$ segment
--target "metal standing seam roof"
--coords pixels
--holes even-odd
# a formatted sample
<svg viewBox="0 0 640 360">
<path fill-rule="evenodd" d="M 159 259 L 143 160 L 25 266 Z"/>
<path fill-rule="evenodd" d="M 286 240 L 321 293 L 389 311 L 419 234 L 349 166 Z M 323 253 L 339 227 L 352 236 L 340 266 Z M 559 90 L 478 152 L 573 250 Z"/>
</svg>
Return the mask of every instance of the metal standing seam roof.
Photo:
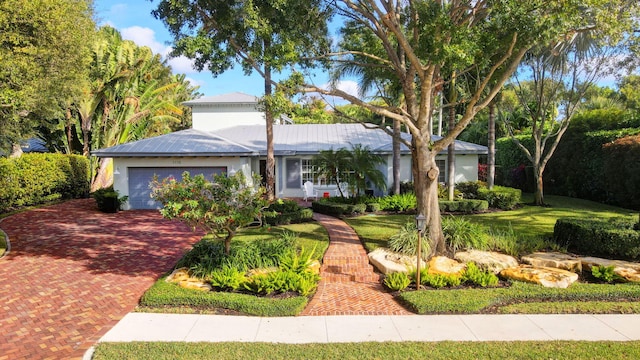
<svg viewBox="0 0 640 360">
<path fill-rule="evenodd" d="M 184 102 L 182 103 L 187 106 L 194 106 L 214 104 L 257 104 L 259 99 L 255 96 L 239 92 L 233 92 L 235 93 L 221 94 L 223 95 L 208 96 Z"/>
<path fill-rule="evenodd" d="M 100 157 L 191 156 L 249 156 L 266 154 L 266 134 L 264 125 L 245 125 L 209 132 L 190 129 L 94 151 L 93 154 Z M 289 155 L 313 155 L 322 150 L 338 149 L 343 147 L 350 148 L 350 144 L 361 144 L 377 153 L 392 154 L 392 137 L 380 129 L 369 129 L 360 124 L 299 124 L 297 125 L 274 125 L 274 152 L 276 156 Z M 456 152 L 460 154 L 486 154 L 488 149 L 484 146 L 456 140 Z M 402 153 L 409 153 L 409 149 L 402 144 L 401 149 Z M 410 134 L 403 134 L 404 139 L 411 140 Z M 434 140 L 441 137 L 434 136 Z"/>
</svg>

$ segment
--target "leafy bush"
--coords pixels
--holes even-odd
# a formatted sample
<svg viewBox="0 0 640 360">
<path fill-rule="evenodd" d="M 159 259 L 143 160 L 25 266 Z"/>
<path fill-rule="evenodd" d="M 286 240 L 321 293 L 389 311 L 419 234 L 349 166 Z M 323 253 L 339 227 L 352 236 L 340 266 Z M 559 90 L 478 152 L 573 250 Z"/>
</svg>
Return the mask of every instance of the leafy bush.
<svg viewBox="0 0 640 360">
<path fill-rule="evenodd" d="M 557 220 L 554 229 L 553 239 L 557 244 L 566 245 L 569 250 L 582 254 L 619 258 L 636 259 L 640 259 L 640 231 L 634 230 L 632 221 L 608 221 L 592 219 L 577 219 L 566 218 Z"/>
<path fill-rule="evenodd" d="M 412 193 L 404 193 L 406 194 L 394 195 L 386 196 L 379 198 L 380 209 L 383 211 L 404 212 L 415 209 L 417 205 L 416 195 Z"/>
<path fill-rule="evenodd" d="M 42 204 L 54 200 L 84 197 L 88 194 L 89 186 L 89 163 L 87 159 L 78 155 L 48 154 L 25 154 L 18 158 L 0 158 L 0 213 L 18 207 Z"/>
<path fill-rule="evenodd" d="M 415 256 L 417 252 L 417 248 L 418 238 L 416 224 L 413 222 L 407 222 L 400 230 L 398 233 L 390 237 L 388 241 L 388 246 L 390 250 L 406 255 Z M 421 247 L 422 256 L 426 258 L 430 252 L 429 243 L 426 239 L 423 239 Z"/>
<path fill-rule="evenodd" d="M 279 267 L 283 270 L 288 271 L 292 271 L 298 273 L 302 273 L 308 271 L 310 265 L 311 265 L 314 253 L 315 253 L 315 248 L 307 252 L 303 247 L 299 253 L 292 249 L 286 252 L 280 256 Z"/>
<path fill-rule="evenodd" d="M 297 272 L 290 270 L 280 269 L 280 270 L 263 274 L 259 274 L 251 277 L 243 284 L 247 290 L 264 295 L 269 295 L 276 293 L 297 292 L 303 296 L 307 296 L 313 293 L 316 289 L 319 276 L 308 271 L 301 272 Z"/>
<path fill-rule="evenodd" d="M 324 214 L 332 216 L 339 217 L 345 215 L 351 215 L 363 213 L 366 211 L 367 205 L 363 203 L 339 203 L 334 200 L 330 200 L 331 198 L 321 199 L 317 201 L 312 202 L 312 207 L 313 211 Z"/>
<path fill-rule="evenodd" d="M 312 220 L 313 211 L 307 208 L 300 207 L 295 201 L 278 199 L 263 211 L 263 218 L 265 223 L 271 225 L 280 225 L 305 222 Z"/>
<path fill-rule="evenodd" d="M 445 240 L 454 253 L 462 249 L 472 249 L 483 250 L 488 248 L 488 237 L 486 232 L 482 226 L 461 217 L 446 216 L 442 218 L 442 227 L 445 238 Z"/>
<path fill-rule="evenodd" d="M 219 269 L 217 269 L 211 272 L 206 280 L 214 287 L 223 290 L 238 290 L 247 280 L 244 273 L 236 268 L 228 265 L 226 265 Z"/>
<path fill-rule="evenodd" d="M 464 199 L 479 199 L 479 192 L 481 188 L 486 188 L 486 183 L 479 181 L 468 181 L 466 182 L 462 182 L 455 185 L 457 190 L 461 193 Z"/>
<path fill-rule="evenodd" d="M 97 206 L 100 211 L 108 213 L 112 213 L 116 212 L 121 209 L 122 204 L 127 200 L 128 196 L 119 196 L 119 192 L 112 187 L 114 186 L 110 186 L 110 187 L 99 189 L 90 194 L 95 199 Z"/>
<path fill-rule="evenodd" d="M 421 276 L 421 285 L 426 285 L 438 289 L 444 287 L 456 287 L 460 285 L 463 279 L 459 276 L 454 275 L 434 274 L 428 274 L 427 272 L 426 276 Z"/>
<path fill-rule="evenodd" d="M 460 199 L 462 200 L 451 201 L 439 200 L 439 207 L 441 212 L 449 212 L 470 213 L 479 212 L 487 210 L 489 206 L 487 200 L 474 200 Z"/>
<path fill-rule="evenodd" d="M 492 190 L 485 188 L 480 188 L 478 194 L 478 198 L 488 201 L 490 208 L 495 208 L 505 210 L 510 210 L 516 207 L 520 203 L 521 199 L 522 191 L 519 189 L 499 186 L 495 186 Z"/>
<path fill-rule="evenodd" d="M 376 202 L 366 203 L 366 212 L 376 212 L 380 211 L 381 207 L 379 203 Z"/>
<path fill-rule="evenodd" d="M 462 277 L 463 281 L 466 282 L 483 287 L 494 286 L 498 284 L 499 280 L 497 276 L 493 273 L 488 271 L 483 271 L 479 269 L 475 263 L 470 262 L 466 264 L 466 268 L 464 273 Z"/>
<path fill-rule="evenodd" d="M 615 281 L 620 281 L 624 279 L 614 272 L 615 266 L 611 265 L 612 266 L 593 266 L 591 269 L 591 273 L 593 277 L 597 279 L 607 283 L 611 283 Z"/>
<path fill-rule="evenodd" d="M 393 291 L 401 291 L 405 289 L 410 285 L 411 281 L 409 277 L 406 273 L 402 272 L 393 272 L 386 275 L 384 281 L 384 285 L 388 288 Z"/>
<path fill-rule="evenodd" d="M 448 188 L 449 187 L 438 184 L 438 198 L 441 199 L 448 199 Z M 454 199 L 462 199 L 463 195 L 458 189 L 454 187 Z"/>
</svg>

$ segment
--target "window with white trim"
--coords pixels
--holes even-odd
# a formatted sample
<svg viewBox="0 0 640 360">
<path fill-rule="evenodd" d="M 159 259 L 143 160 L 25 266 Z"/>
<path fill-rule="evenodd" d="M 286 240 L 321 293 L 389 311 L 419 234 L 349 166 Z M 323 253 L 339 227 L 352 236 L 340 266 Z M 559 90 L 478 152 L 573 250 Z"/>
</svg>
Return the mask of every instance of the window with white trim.
<svg viewBox="0 0 640 360">
<path fill-rule="evenodd" d="M 446 175 L 447 171 L 446 160 L 436 160 L 436 164 L 439 170 L 438 181 L 438 183 L 446 183 L 447 181 L 447 177 Z"/>
<path fill-rule="evenodd" d="M 307 183 L 305 182 L 309 181 L 315 184 L 315 182 L 317 178 L 315 168 L 311 159 L 302 159 L 301 162 L 301 172 L 302 184 Z"/>
</svg>

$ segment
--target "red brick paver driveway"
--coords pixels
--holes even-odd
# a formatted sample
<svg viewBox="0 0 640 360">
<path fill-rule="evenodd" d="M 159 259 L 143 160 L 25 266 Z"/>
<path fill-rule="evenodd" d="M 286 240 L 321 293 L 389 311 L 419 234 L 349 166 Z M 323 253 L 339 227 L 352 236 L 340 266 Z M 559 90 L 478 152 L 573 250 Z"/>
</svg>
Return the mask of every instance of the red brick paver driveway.
<svg viewBox="0 0 640 360">
<path fill-rule="evenodd" d="M 155 211 L 129 211 L 112 214 L 99 213 L 92 199 L 80 199 L 14 215 L 0 222 L 0 227 L 10 236 L 11 252 L 0 261 L 0 359 L 33 359 L 78 358 L 121 318 L 136 306 L 141 295 L 160 275 L 169 270 L 200 236 L 179 223 L 165 220 Z"/>
</svg>

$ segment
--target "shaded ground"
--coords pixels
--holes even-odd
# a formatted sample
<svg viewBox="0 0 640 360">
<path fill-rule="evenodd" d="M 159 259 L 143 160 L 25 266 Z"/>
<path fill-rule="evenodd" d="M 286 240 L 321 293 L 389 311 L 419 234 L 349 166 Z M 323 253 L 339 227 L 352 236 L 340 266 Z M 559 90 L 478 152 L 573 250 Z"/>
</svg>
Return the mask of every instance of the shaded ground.
<svg viewBox="0 0 640 360">
<path fill-rule="evenodd" d="M 98 212 L 92 199 L 80 199 L 21 213 L 6 218 L 0 222 L 0 227 L 8 234 L 11 244 L 11 252 L 0 261 L 0 360 L 26 358 L 35 359 L 78 358 L 123 316 L 134 309 L 141 295 L 160 275 L 169 270 L 177 261 L 202 235 L 193 233 L 182 224 L 165 220 L 156 211 L 130 211 L 108 214 Z"/>
</svg>

